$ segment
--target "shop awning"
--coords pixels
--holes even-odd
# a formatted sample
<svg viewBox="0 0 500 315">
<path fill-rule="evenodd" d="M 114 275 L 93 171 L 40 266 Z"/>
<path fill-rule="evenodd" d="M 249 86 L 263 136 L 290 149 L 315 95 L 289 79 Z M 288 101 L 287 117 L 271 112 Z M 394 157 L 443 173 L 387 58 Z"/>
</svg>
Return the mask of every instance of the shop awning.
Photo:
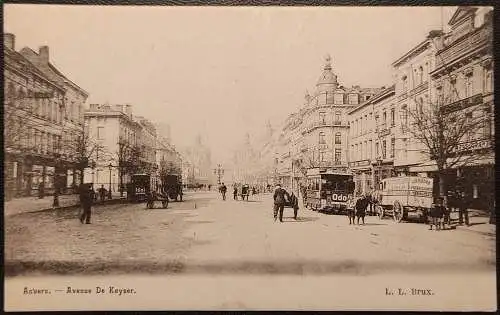
<svg viewBox="0 0 500 315">
<path fill-rule="evenodd" d="M 454 165 L 451 169 L 455 169 L 461 167 L 483 166 L 484 165 L 495 165 L 495 160 L 493 155 L 488 157 L 481 158 L 470 160 L 468 160 L 468 157 L 464 157 L 464 162 L 459 162 Z M 437 166 L 435 161 L 427 161 L 417 165 L 409 167 L 409 172 L 416 172 L 414 173 L 423 172 L 434 172 L 438 170 Z"/>
</svg>

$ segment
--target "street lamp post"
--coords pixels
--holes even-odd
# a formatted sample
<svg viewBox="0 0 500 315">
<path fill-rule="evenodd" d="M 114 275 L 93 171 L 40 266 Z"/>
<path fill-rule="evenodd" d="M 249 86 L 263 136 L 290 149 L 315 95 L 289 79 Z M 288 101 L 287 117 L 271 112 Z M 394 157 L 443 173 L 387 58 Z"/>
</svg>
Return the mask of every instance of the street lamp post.
<svg viewBox="0 0 500 315">
<path fill-rule="evenodd" d="M 217 164 L 217 168 L 215 169 L 214 170 L 214 175 L 217 175 L 218 183 L 220 186 L 221 182 L 221 177 L 224 173 L 224 169 L 223 169 L 221 164 Z"/>
<path fill-rule="evenodd" d="M 108 199 L 112 199 L 111 186 L 111 175 L 112 167 L 113 167 L 111 163 L 108 165 L 109 171 L 109 186 L 108 195 Z"/>
</svg>

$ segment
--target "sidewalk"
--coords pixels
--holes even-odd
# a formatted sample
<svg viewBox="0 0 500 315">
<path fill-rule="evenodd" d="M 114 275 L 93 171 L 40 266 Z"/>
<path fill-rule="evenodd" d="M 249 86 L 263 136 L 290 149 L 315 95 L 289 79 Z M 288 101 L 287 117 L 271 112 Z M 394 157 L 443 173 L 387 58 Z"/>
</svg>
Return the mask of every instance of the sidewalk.
<svg viewBox="0 0 500 315">
<path fill-rule="evenodd" d="M 459 230 L 477 233 L 484 235 L 491 236 L 496 236 L 496 224 L 490 224 L 489 221 L 490 219 L 488 215 L 477 210 L 471 209 L 469 211 L 469 220 L 470 226 L 462 225 L 458 225 L 458 213 L 452 213 L 451 217 L 452 221 L 452 225 L 456 227 L 457 230 Z"/>
<path fill-rule="evenodd" d="M 29 197 L 17 198 L 4 202 L 4 217 L 19 214 L 21 213 L 34 212 L 52 209 L 53 200 L 53 196 L 46 196 L 42 199 L 32 196 L 34 197 Z M 75 206 L 79 206 L 79 194 L 72 194 L 70 195 L 59 195 L 59 202 L 60 208 Z M 115 200 L 120 199 L 120 193 L 113 193 L 111 201 Z M 106 199 L 106 203 L 110 200 Z M 97 205 L 100 203 L 98 201 Z"/>
</svg>

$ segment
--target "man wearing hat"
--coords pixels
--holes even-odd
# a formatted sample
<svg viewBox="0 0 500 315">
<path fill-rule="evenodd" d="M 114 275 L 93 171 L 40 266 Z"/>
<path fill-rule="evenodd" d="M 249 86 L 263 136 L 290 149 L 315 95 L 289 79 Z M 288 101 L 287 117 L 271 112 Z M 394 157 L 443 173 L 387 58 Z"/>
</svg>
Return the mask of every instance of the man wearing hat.
<svg viewBox="0 0 500 315">
<path fill-rule="evenodd" d="M 279 216 L 280 222 L 283 222 L 283 214 L 284 208 L 286 201 L 285 197 L 286 198 L 290 199 L 290 197 L 285 189 L 281 188 L 281 184 L 277 183 L 273 198 L 274 200 L 274 221 L 278 220 L 277 219 L 278 209 L 279 211 Z"/>
</svg>

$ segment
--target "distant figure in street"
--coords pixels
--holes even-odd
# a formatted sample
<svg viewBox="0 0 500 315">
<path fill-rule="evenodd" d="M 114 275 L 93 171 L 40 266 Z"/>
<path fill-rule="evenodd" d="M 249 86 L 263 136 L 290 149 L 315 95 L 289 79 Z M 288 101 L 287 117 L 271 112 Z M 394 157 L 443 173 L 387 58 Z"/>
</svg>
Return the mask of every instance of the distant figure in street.
<svg viewBox="0 0 500 315">
<path fill-rule="evenodd" d="M 277 219 L 278 212 L 279 210 L 279 216 L 280 222 L 283 222 L 283 214 L 284 208 L 286 201 L 286 197 L 289 201 L 290 197 L 286 190 L 282 189 L 280 184 L 276 184 L 276 189 L 273 196 L 274 202 L 274 221 L 278 220 Z"/>
<path fill-rule="evenodd" d="M 223 200 L 226 200 L 226 196 L 227 188 L 223 182 L 222 185 L 220 189 L 221 195 L 222 193 Z"/>
<path fill-rule="evenodd" d="M 92 191 L 92 186 L 88 184 L 82 184 L 80 187 L 80 195 L 79 193 L 80 200 L 81 206 L 82 204 L 83 211 L 79 219 L 82 224 L 85 222 L 86 224 L 90 224 L 91 214 L 91 208 L 93 200 Z"/>
<path fill-rule="evenodd" d="M 238 190 L 236 186 L 234 186 L 233 192 L 233 196 L 234 200 L 238 200 L 237 199 Z"/>
<path fill-rule="evenodd" d="M 437 197 L 435 202 L 431 207 L 429 215 L 430 217 L 430 229 L 428 230 L 432 230 L 432 226 L 434 225 L 436 230 L 440 230 L 441 228 L 441 221 L 443 217 L 445 210 L 443 204 L 443 198 L 441 197 Z"/>
<path fill-rule="evenodd" d="M 101 203 L 102 202 L 104 202 L 106 194 L 106 188 L 105 190 L 104 185 L 101 185 L 101 186 L 98 190 L 99 195 Z"/>
<path fill-rule="evenodd" d="M 43 182 L 40 182 L 38 188 L 38 197 L 39 199 L 43 199 L 44 197 L 44 186 Z"/>
</svg>

